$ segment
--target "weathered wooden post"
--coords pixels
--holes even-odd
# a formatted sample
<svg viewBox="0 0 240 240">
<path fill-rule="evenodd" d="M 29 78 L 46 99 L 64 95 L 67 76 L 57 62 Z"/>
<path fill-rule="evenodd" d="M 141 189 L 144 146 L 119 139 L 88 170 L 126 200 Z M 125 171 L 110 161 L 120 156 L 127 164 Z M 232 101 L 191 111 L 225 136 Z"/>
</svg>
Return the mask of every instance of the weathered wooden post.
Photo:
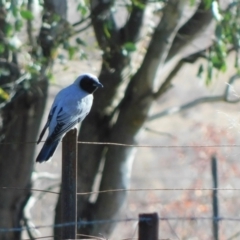
<svg viewBox="0 0 240 240">
<path fill-rule="evenodd" d="M 149 214 L 139 214 L 139 224 L 138 239 L 141 240 L 158 240 L 159 224 L 159 218 L 157 213 L 151 213 Z"/>
<path fill-rule="evenodd" d="M 62 223 L 67 225 L 62 227 L 62 239 L 76 239 L 77 229 L 77 179 L 76 181 L 77 175 L 77 131 L 78 130 L 74 129 L 69 131 L 63 139 L 62 150 L 62 176 L 61 199 L 61 205 Z"/>
</svg>

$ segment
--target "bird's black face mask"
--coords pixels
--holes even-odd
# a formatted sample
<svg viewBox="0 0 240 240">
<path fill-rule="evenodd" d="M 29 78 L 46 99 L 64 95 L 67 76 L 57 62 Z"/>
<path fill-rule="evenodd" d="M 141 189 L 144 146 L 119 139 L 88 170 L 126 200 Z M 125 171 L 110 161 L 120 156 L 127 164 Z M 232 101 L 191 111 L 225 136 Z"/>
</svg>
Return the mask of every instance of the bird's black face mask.
<svg viewBox="0 0 240 240">
<path fill-rule="evenodd" d="M 85 91 L 91 94 L 97 90 L 97 88 L 102 87 L 104 86 L 99 82 L 98 82 L 94 79 L 88 76 L 86 76 L 82 78 L 80 82 L 80 88 L 81 88 Z"/>
</svg>

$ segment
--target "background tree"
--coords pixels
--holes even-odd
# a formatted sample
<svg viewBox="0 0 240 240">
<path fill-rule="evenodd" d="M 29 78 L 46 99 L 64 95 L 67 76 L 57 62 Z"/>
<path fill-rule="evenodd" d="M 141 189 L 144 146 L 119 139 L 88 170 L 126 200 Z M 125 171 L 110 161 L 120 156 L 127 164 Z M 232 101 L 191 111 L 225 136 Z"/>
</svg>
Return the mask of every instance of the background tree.
<svg viewBox="0 0 240 240">
<path fill-rule="evenodd" d="M 67 28 L 66 15 L 67 5 L 65 0 L 57 1 L 44 1 L 43 5 L 42 20 L 42 25 L 37 37 L 34 34 L 34 29 L 32 21 L 34 17 L 32 10 L 32 1 L 29 0 L 27 4 L 16 1 L 0 1 L 0 90 L 1 127 L 0 134 L 1 138 L 0 151 L 0 179 L 1 187 L 20 187 L 26 189 L 25 191 L 17 191 L 12 189 L 0 190 L 0 228 L 6 228 L 21 227 L 23 209 L 30 195 L 31 180 L 31 176 L 33 169 L 33 163 L 34 145 L 25 143 L 36 142 L 37 136 L 47 98 L 47 91 L 49 83 L 49 75 L 53 61 L 53 55 L 54 51 L 66 36 L 62 32 L 64 27 L 64 32 L 68 34 Z M 0 232 L 0 239 L 20 239 L 20 232 Z M 21 43 L 20 38 L 26 25 L 27 38 L 22 41 L 26 41 L 27 46 Z"/>
<path fill-rule="evenodd" d="M 158 1 L 158 13 L 154 18 L 155 24 L 151 32 L 147 31 L 144 22 L 146 9 L 150 7 L 155 3 L 144 0 L 124 2 L 120 4 L 125 18 L 124 23 L 120 25 L 117 15 L 119 11 L 119 1 L 97 1 L 81 2 L 78 7 L 83 19 L 71 26 L 66 20 L 67 2 L 63 0 L 59 1 L 43 0 L 42 24 L 39 32 L 36 37 L 33 30 L 32 21 L 34 17 L 32 9 L 32 1 L 28 0 L 27 4 L 19 4 L 14 1 L 0 1 L 0 65 L 1 71 L 0 82 L 1 112 L 0 181 L 2 186 L 29 188 L 31 184 L 31 175 L 33 168 L 33 145 L 19 144 L 36 140 L 42 115 L 45 107 L 49 78 L 58 46 L 66 48 L 71 58 L 77 50 L 76 46 L 71 45 L 68 39 L 91 25 L 94 30 L 98 45 L 102 52 L 102 64 L 99 79 L 105 86 L 104 91 L 97 91 L 93 108 L 87 120 L 83 122 L 79 135 L 79 141 L 114 142 L 132 144 L 136 142 L 138 134 L 147 120 L 163 116 L 164 112 L 149 118 L 148 113 L 154 101 L 159 98 L 170 88 L 173 77 L 181 68 L 186 61 L 193 62 L 200 57 L 205 58 L 208 63 L 207 69 L 199 68 L 199 74 L 206 72 L 207 84 L 211 80 L 213 69 L 226 70 L 226 56 L 232 51 L 239 52 L 238 34 L 239 30 L 239 1 L 232 1 L 231 4 L 225 1 L 199 0 L 200 1 L 179 0 Z M 135 149 L 100 145 L 79 145 L 79 161 L 78 192 L 85 192 L 91 191 L 100 166 L 104 163 L 99 190 L 116 189 L 126 189 L 129 184 Z M 79 219 L 89 220 L 114 218 L 123 204 L 126 197 L 125 191 L 114 194 L 105 194 L 99 195 L 94 203 L 90 203 L 88 195 L 79 197 L 78 210 Z M 23 209 L 30 195 L 30 191 L 14 191 L 9 190 L 0 191 L 0 228 L 20 227 Z M 100 232 L 105 235 L 109 235 L 115 224 L 83 227 L 79 232 L 95 235 Z M 192 43 L 208 30 L 215 37 L 200 49 L 189 49 Z M 27 45 L 19 47 L 17 43 L 17 37 L 25 25 L 22 21 L 26 21 Z M 20 239 L 20 232 L 0 233 L 0 239 Z M 132 68 L 132 61 L 136 60 L 135 56 L 138 52 L 142 52 L 141 56 L 142 60 L 136 68 Z M 218 101 L 228 101 L 227 92 L 214 100 Z M 59 201 L 56 212 L 56 223 L 60 222 Z M 76 38 L 77 44 L 83 44 L 82 39 Z M 238 70 L 238 54 L 236 54 L 236 69 Z M 59 228 L 54 231 L 58 240 Z M 148 41 L 142 37 L 143 33 L 148 36 Z M 74 28 L 83 25 L 79 31 Z M 203 101 L 212 101 L 212 97 Z"/>
<path fill-rule="evenodd" d="M 234 50 L 238 49 L 236 32 L 238 28 L 234 23 L 233 31 L 229 31 L 228 24 L 237 22 L 239 5 L 237 1 L 229 6 L 224 2 L 225 6 L 220 10 L 218 3 L 214 1 L 206 1 L 170 0 L 166 2 L 161 1 L 161 12 L 152 33 L 142 61 L 136 72 L 128 72 L 128 76 L 124 75 L 131 65 L 131 51 L 137 51 L 140 33 L 143 27 L 144 12 L 148 2 L 143 0 L 141 1 L 132 1 L 125 5 L 128 12 L 124 25 L 119 27 L 113 9 L 117 8 L 117 2 L 111 1 L 90 1 L 92 23 L 98 44 L 102 51 L 102 65 L 99 78 L 105 87 L 103 92 L 98 90 L 93 108 L 87 120 L 83 122 L 79 136 L 79 141 L 112 142 L 132 144 L 136 143 L 137 135 L 148 118 L 148 113 L 155 99 L 161 97 L 169 88 L 174 75 L 180 70 L 185 61 L 192 62 L 199 57 L 204 57 L 208 62 L 208 66 L 206 80 L 208 84 L 211 79 L 213 68 L 220 70 L 226 70 L 226 58 L 228 51 L 227 47 L 230 43 Z M 79 173 L 78 180 L 79 192 L 88 192 L 92 190 L 94 181 L 99 170 L 100 165 L 104 160 L 104 166 L 100 183 L 99 190 L 118 189 L 128 189 L 135 149 L 131 148 L 121 148 L 113 146 L 95 145 L 79 145 Z M 94 203 L 89 203 L 89 196 L 79 196 L 78 211 L 79 219 L 89 220 L 110 219 L 114 218 L 123 204 L 126 197 L 126 192 L 119 192 L 114 194 L 108 193 L 99 195 Z M 115 226 L 112 224 L 90 225 L 81 229 L 81 233 L 93 235 L 100 233 L 107 237 Z M 216 32 L 215 39 L 202 45 L 202 49 L 193 49 L 186 54 L 186 50 L 196 39 L 205 34 L 211 25 L 210 34 L 214 35 L 214 27 Z M 226 90 L 225 95 L 218 97 L 215 101 L 228 101 Z M 57 208 L 56 222 L 59 223 L 59 208 Z M 125 94 L 122 95 L 122 85 L 126 86 Z M 211 97 L 203 101 L 214 101 Z M 57 228 L 54 233 L 58 234 Z M 200 74 L 202 69 L 201 65 Z"/>
</svg>

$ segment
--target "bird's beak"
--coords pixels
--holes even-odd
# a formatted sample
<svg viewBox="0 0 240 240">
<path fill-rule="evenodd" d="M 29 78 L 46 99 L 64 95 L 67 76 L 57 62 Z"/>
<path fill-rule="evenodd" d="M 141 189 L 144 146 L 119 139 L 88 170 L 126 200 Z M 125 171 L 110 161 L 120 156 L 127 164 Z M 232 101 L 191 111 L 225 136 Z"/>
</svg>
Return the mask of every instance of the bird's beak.
<svg viewBox="0 0 240 240">
<path fill-rule="evenodd" d="M 97 85 L 97 87 L 103 88 L 103 85 L 99 82 L 95 85 Z"/>
</svg>

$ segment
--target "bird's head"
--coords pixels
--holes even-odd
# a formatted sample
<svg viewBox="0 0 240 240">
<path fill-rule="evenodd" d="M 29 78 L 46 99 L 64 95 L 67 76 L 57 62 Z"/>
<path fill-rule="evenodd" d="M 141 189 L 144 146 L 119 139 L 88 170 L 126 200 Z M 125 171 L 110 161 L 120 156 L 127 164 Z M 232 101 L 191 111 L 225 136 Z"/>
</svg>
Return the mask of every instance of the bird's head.
<svg viewBox="0 0 240 240">
<path fill-rule="evenodd" d="M 89 73 L 85 73 L 85 74 L 80 75 L 75 81 L 74 83 L 80 87 L 80 88 L 88 93 L 92 94 L 93 92 L 97 90 L 97 88 L 101 87 L 102 88 L 103 86 L 99 81 L 97 77 L 94 75 Z"/>
</svg>

